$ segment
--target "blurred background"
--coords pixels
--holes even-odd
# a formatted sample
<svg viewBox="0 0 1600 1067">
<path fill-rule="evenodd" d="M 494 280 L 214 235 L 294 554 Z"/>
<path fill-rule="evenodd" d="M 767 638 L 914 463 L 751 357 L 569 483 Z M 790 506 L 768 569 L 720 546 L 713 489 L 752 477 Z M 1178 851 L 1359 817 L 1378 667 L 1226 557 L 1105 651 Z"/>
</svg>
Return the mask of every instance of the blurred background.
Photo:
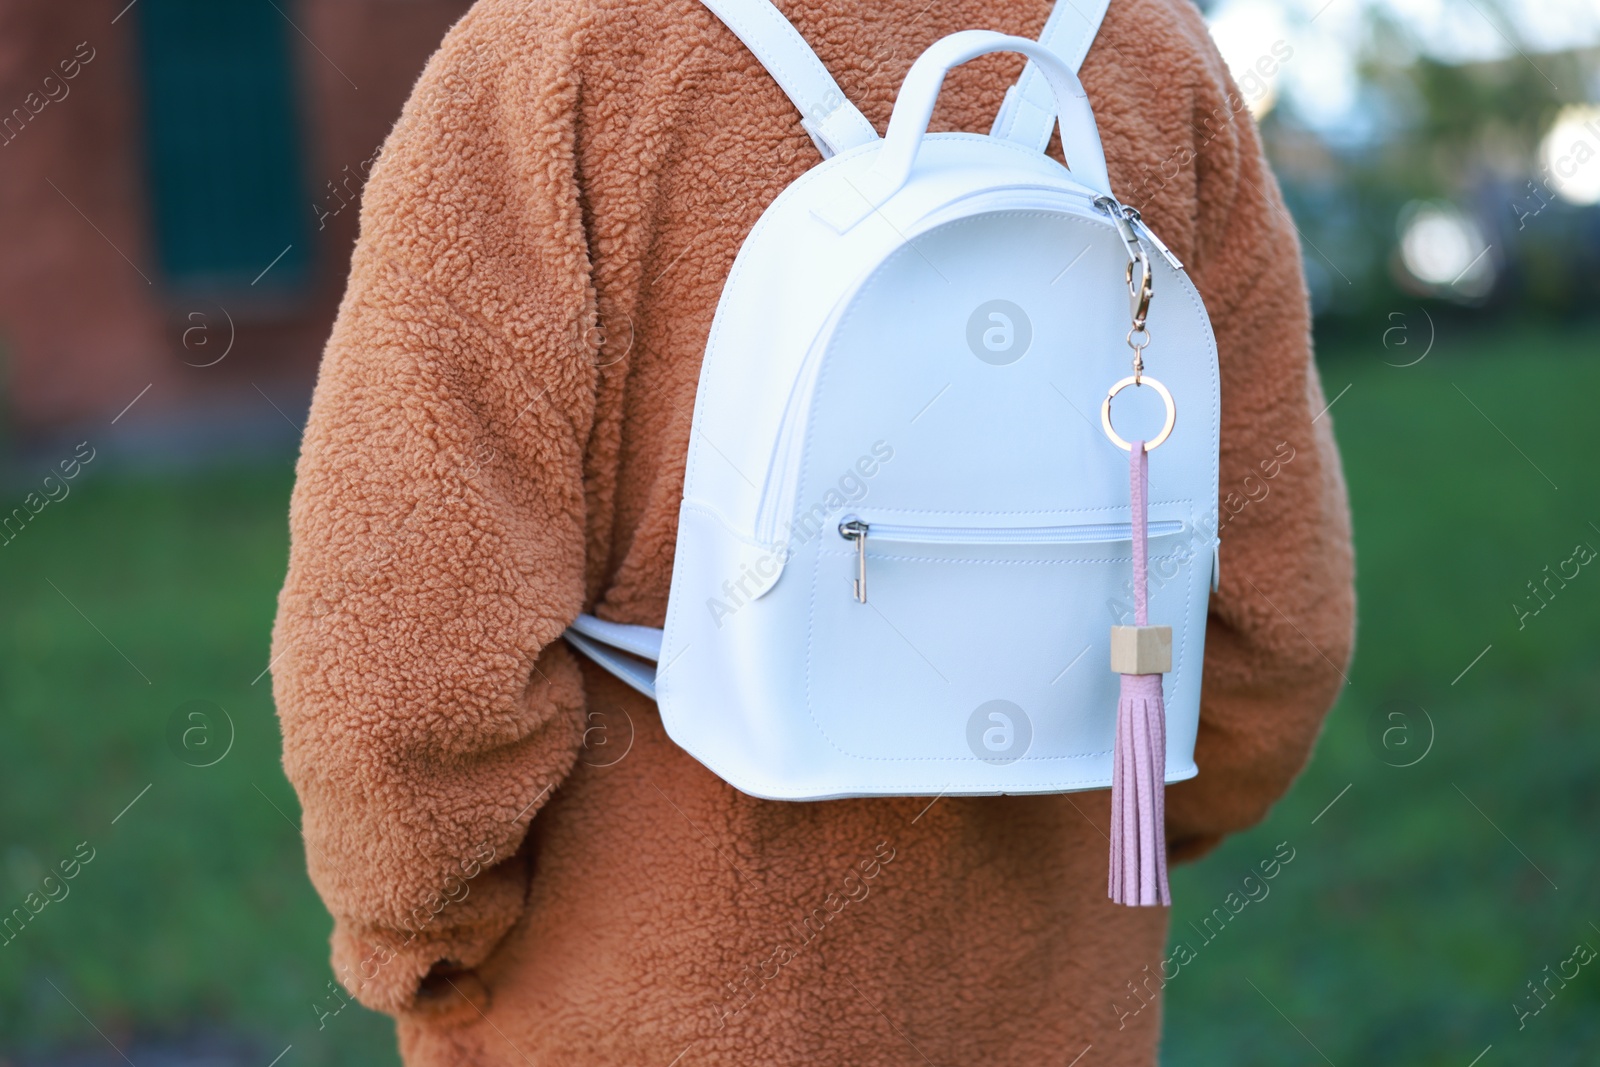
<svg viewBox="0 0 1600 1067">
<path fill-rule="evenodd" d="M 366 173 L 417 72 L 468 0 L 3 0 L 0 4 L 0 810 L 0 1064 L 396 1064 L 389 1021 L 330 996 L 326 914 L 305 876 L 295 799 L 281 772 L 267 661 L 268 633 L 286 557 L 286 502 L 317 359 L 338 301 Z M 1165 1064 L 1579 1065 L 1600 1059 L 1600 895 L 1596 895 L 1600 678 L 1600 478 L 1595 462 L 1600 365 L 1600 11 L 1592 0 L 1216 0 L 1206 15 L 1267 144 L 1302 236 L 1324 383 L 1353 495 L 1361 612 L 1356 661 L 1309 769 L 1267 822 L 1174 876 L 1173 946 L 1191 950 L 1166 983 Z M 1239 906 L 1242 878 L 1272 855 L 1291 855 L 1263 896 Z M 1105 1017 L 1138 1010 L 1161 979 L 1139 972 Z M 1234 487 L 1241 506 L 1264 506 L 1271 483 Z"/>
</svg>

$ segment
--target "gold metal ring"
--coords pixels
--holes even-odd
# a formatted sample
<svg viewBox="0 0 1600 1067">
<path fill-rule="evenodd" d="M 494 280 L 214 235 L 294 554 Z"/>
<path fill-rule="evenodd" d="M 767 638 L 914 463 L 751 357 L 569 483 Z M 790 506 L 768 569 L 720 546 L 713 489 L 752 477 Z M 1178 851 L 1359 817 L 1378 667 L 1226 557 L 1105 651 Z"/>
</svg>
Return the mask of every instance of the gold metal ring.
<svg viewBox="0 0 1600 1067">
<path fill-rule="evenodd" d="M 1165 423 L 1159 433 L 1144 445 L 1146 452 L 1152 451 L 1166 441 L 1175 426 L 1176 416 L 1175 402 L 1170 392 L 1162 383 L 1147 375 L 1139 377 L 1129 376 L 1115 383 L 1110 389 L 1101 406 L 1101 418 L 1103 430 L 1111 441 L 1121 449 L 1132 452 L 1132 444 L 1118 435 L 1113 428 L 1110 415 L 1111 402 L 1117 394 L 1127 387 L 1145 385 L 1152 387 L 1165 403 L 1166 413 Z"/>
</svg>

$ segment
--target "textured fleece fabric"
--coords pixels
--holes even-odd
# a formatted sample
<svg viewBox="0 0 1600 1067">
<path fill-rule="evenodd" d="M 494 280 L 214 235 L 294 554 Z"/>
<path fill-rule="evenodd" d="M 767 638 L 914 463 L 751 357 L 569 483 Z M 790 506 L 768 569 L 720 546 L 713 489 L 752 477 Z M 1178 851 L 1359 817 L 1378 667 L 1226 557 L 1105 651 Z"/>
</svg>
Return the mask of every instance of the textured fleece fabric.
<svg viewBox="0 0 1600 1067">
<path fill-rule="evenodd" d="M 287 774 L 300 795 L 310 875 L 333 915 L 334 973 L 361 1002 L 395 1016 L 408 1065 L 1030 1065 L 1053 1064 L 1151 1065 L 1160 1011 L 1115 1008 L 1163 955 L 1166 909 L 1115 907 L 1106 900 L 1108 794 L 774 803 L 739 794 L 668 740 L 654 705 L 575 656 L 558 637 L 578 612 L 658 627 L 664 619 L 694 391 L 709 324 L 738 247 L 762 210 L 818 158 L 789 101 L 736 38 L 695 0 L 482 0 L 449 34 L 404 109 L 367 187 L 349 284 L 323 360 L 291 505 L 292 548 L 274 636 L 274 682 Z M 1174 861 L 1259 820 L 1305 762 L 1352 646 L 1352 563 L 1344 485 L 1309 348 L 1307 302 L 1294 232 L 1242 101 L 1189 0 L 1116 0 L 1081 73 L 1103 136 L 1113 184 L 1186 262 L 1215 323 L 1222 373 L 1222 584 L 1210 610 L 1196 779 L 1170 788 L 1167 814 Z M 939 36 L 973 27 L 1037 36 L 1049 0 L 786 0 L 781 5 L 880 133 L 910 62 Z M 991 55 L 948 78 L 932 128 L 986 131 L 1022 60 Z"/>
</svg>

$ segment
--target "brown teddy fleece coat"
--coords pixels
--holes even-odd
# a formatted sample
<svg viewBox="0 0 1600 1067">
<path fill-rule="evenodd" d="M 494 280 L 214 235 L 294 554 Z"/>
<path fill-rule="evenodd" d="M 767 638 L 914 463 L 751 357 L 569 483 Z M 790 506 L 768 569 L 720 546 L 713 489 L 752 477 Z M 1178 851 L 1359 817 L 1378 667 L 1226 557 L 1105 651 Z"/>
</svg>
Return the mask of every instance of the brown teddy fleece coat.
<svg viewBox="0 0 1600 1067">
<path fill-rule="evenodd" d="M 292 549 L 272 650 L 286 771 L 300 794 L 310 875 L 332 912 L 335 975 L 364 1003 L 395 1016 L 409 1065 L 648 1065 L 1068 1064 L 1152 1064 L 1159 1012 L 1122 1019 L 1113 1004 L 1164 948 L 1166 910 L 1113 907 L 1105 895 L 1107 794 L 778 803 L 743 796 L 671 744 L 651 703 L 573 655 L 559 635 L 579 611 L 658 627 L 664 619 L 694 387 L 717 297 L 743 237 L 778 192 L 818 160 L 787 99 L 735 37 L 695 0 L 482 0 L 446 37 L 389 139 L 367 189 L 349 285 L 321 370 L 291 508 Z M 1189 0 L 1116 0 L 1081 72 L 1103 136 L 1113 184 L 1187 263 L 1215 323 L 1223 380 L 1223 572 L 1209 622 L 1197 778 L 1169 790 L 1168 830 L 1177 861 L 1262 818 L 1304 763 L 1352 645 L 1352 565 L 1343 481 L 1309 350 L 1307 306 L 1294 232 L 1242 101 Z M 880 132 L 909 63 L 937 37 L 976 26 L 1036 37 L 1050 0 L 784 0 L 783 8 Z M 949 78 L 933 128 L 986 130 L 1022 60 L 991 55 Z"/>
</svg>

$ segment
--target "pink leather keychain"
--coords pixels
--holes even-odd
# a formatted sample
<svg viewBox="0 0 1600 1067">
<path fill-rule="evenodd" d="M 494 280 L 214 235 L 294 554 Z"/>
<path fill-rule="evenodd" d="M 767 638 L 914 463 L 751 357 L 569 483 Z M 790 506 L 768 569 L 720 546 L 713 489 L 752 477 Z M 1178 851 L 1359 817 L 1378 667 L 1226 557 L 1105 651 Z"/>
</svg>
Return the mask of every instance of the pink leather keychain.
<svg viewBox="0 0 1600 1067">
<path fill-rule="evenodd" d="M 1111 667 L 1121 675 L 1114 759 L 1108 893 L 1113 902 L 1130 905 L 1170 905 L 1164 820 L 1165 739 L 1164 674 L 1171 669 L 1171 627 L 1148 625 L 1148 453 L 1142 440 L 1134 440 L 1130 452 L 1130 482 L 1135 626 L 1112 626 Z"/>
<path fill-rule="evenodd" d="M 1112 385 L 1101 406 L 1102 427 L 1110 440 L 1130 453 L 1130 516 L 1135 614 L 1135 625 L 1111 627 L 1110 665 L 1121 677 L 1114 750 L 1108 892 L 1113 902 L 1136 906 L 1169 905 L 1164 812 L 1166 740 L 1163 676 L 1171 670 L 1171 626 L 1150 626 L 1148 616 L 1148 454 L 1170 437 L 1176 421 L 1176 406 L 1169 390 L 1159 381 L 1144 374 L 1143 351 L 1151 342 L 1146 323 L 1153 291 L 1151 262 L 1131 228 L 1122 232 L 1130 257 L 1127 273 L 1131 319 L 1127 342 L 1133 353 L 1132 374 Z M 1152 440 L 1125 441 L 1113 430 L 1110 411 L 1113 398 L 1127 387 L 1150 387 L 1165 403 L 1166 423 Z"/>
</svg>

